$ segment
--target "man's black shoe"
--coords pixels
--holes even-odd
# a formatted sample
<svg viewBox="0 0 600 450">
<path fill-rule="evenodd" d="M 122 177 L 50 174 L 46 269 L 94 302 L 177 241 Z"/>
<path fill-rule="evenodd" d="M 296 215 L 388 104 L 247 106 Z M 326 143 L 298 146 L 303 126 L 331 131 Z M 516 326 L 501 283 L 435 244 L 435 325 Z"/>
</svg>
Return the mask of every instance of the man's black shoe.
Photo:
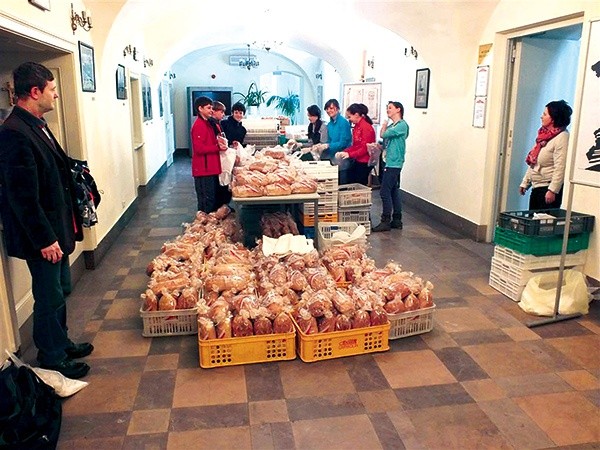
<svg viewBox="0 0 600 450">
<path fill-rule="evenodd" d="M 84 357 L 90 355 L 94 349 L 93 344 L 85 342 L 78 344 L 73 344 L 65 349 L 67 356 L 71 359 L 75 359 Z"/>
<path fill-rule="evenodd" d="M 81 362 L 77 362 L 68 358 L 57 364 L 49 365 L 42 364 L 40 368 L 47 369 L 57 371 L 69 378 L 76 379 L 84 377 L 88 372 L 90 370 L 90 366 L 85 363 Z"/>
</svg>

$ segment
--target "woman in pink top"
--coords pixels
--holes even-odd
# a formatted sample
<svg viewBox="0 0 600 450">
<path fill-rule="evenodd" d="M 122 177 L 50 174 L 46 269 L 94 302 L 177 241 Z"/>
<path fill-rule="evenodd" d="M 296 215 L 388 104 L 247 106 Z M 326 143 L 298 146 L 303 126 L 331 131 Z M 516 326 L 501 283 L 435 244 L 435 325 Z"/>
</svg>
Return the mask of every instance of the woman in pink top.
<svg viewBox="0 0 600 450">
<path fill-rule="evenodd" d="M 349 106 L 346 111 L 346 116 L 353 126 L 352 137 L 352 145 L 343 151 L 336 154 L 336 158 L 345 159 L 349 158 L 353 160 L 348 176 L 348 183 L 359 183 L 364 185 L 368 185 L 368 180 L 371 169 L 368 165 L 369 155 L 367 148 L 367 144 L 376 142 L 376 137 L 372 121 L 368 114 L 368 108 L 365 104 L 354 103 Z"/>
</svg>

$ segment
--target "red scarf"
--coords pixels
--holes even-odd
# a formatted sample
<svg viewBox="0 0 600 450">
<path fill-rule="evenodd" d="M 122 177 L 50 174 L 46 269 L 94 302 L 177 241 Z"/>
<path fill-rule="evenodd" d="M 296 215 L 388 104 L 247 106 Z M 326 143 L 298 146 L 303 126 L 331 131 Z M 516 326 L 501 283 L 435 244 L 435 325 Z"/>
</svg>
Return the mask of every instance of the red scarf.
<svg viewBox="0 0 600 450">
<path fill-rule="evenodd" d="M 545 128 L 547 127 L 540 127 L 535 141 L 535 145 L 531 149 L 526 158 L 526 162 L 529 166 L 534 167 L 537 163 L 538 157 L 542 147 L 545 147 L 549 141 L 565 130 L 565 127 L 552 127 Z"/>
</svg>

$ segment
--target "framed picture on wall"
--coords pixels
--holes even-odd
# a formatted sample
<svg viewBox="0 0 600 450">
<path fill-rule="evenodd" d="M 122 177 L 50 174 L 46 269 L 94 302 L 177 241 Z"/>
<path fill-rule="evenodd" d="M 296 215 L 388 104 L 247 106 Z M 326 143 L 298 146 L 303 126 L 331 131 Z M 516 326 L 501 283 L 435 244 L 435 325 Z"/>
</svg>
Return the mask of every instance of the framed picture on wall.
<svg viewBox="0 0 600 450">
<path fill-rule="evenodd" d="M 116 71 L 116 95 L 117 99 L 123 100 L 127 98 L 126 91 L 125 68 L 124 66 L 119 64 Z"/>
<path fill-rule="evenodd" d="M 429 85 L 430 81 L 430 69 L 426 68 L 416 70 L 415 95 L 414 108 L 428 108 Z"/>
<path fill-rule="evenodd" d="M 94 55 L 94 48 L 80 41 L 79 46 L 80 68 L 81 72 L 82 88 L 83 92 L 95 92 L 96 90 L 95 68 Z"/>
<path fill-rule="evenodd" d="M 152 111 L 152 94 L 151 90 L 150 79 L 147 75 L 142 74 L 141 78 L 142 82 L 142 95 L 143 117 L 144 122 L 152 119 L 153 116 Z"/>
</svg>

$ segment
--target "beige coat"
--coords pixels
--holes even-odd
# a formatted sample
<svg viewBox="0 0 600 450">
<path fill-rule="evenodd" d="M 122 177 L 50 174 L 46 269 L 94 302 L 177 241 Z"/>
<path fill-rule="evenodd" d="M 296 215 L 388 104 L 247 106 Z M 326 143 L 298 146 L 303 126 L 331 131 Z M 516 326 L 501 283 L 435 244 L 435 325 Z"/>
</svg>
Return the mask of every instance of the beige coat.
<svg viewBox="0 0 600 450">
<path fill-rule="evenodd" d="M 563 185 L 565 172 L 567 150 L 569 138 L 569 132 L 563 131 L 547 143 L 541 150 L 539 154 L 537 163 L 533 168 L 529 166 L 520 186 L 527 189 L 531 186 L 535 188 L 547 186 L 551 192 L 558 193 Z"/>
</svg>

